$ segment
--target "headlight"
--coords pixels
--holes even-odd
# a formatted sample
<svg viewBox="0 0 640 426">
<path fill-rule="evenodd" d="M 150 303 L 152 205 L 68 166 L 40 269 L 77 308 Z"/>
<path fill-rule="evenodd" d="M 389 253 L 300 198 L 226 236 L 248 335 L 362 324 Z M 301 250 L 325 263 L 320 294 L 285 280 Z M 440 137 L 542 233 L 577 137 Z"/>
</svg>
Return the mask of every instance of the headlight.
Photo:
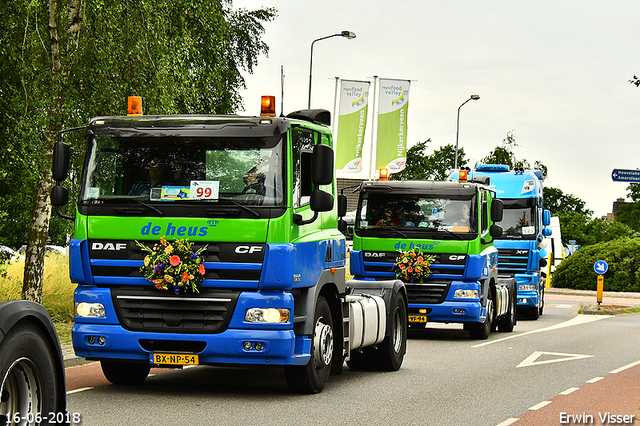
<svg viewBox="0 0 640 426">
<path fill-rule="evenodd" d="M 454 298 L 471 298 L 475 299 L 479 298 L 479 291 L 477 290 L 461 289 L 457 289 L 454 293 Z"/>
<path fill-rule="evenodd" d="M 75 302 L 75 315 L 81 317 L 105 317 L 105 313 L 104 304 L 99 303 Z"/>
<path fill-rule="evenodd" d="M 521 291 L 535 291 L 535 285 L 529 284 L 522 284 L 518 286 L 518 290 Z"/>
<path fill-rule="evenodd" d="M 528 180 L 524 182 L 523 187 L 521 191 L 522 194 L 529 192 L 535 189 L 535 184 L 534 180 Z"/>
<path fill-rule="evenodd" d="M 245 316 L 245 321 L 250 322 L 277 323 L 287 323 L 290 317 L 290 313 L 289 309 L 263 308 L 251 308 L 247 310 Z"/>
</svg>

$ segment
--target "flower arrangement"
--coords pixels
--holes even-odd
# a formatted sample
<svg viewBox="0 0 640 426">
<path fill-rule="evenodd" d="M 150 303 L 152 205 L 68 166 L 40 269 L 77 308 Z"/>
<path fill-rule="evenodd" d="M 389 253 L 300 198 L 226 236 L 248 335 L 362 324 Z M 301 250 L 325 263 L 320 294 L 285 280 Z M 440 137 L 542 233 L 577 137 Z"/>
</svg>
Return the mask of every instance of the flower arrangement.
<svg viewBox="0 0 640 426">
<path fill-rule="evenodd" d="M 166 290 L 173 289 L 174 293 L 178 295 L 181 291 L 188 292 L 197 292 L 205 274 L 205 268 L 200 255 L 207 247 L 206 246 L 194 252 L 192 248 L 192 243 L 185 239 L 179 239 L 169 243 L 164 235 L 158 243 L 151 248 L 137 241 L 136 243 L 143 251 L 149 253 L 145 256 L 143 265 L 139 271 L 159 289 Z"/>
<path fill-rule="evenodd" d="M 418 248 L 414 248 L 414 249 L 401 253 L 396 259 L 393 269 L 396 273 L 397 278 L 405 282 L 418 283 L 423 283 L 430 273 L 430 267 L 435 257 L 431 255 L 426 255 Z"/>
</svg>

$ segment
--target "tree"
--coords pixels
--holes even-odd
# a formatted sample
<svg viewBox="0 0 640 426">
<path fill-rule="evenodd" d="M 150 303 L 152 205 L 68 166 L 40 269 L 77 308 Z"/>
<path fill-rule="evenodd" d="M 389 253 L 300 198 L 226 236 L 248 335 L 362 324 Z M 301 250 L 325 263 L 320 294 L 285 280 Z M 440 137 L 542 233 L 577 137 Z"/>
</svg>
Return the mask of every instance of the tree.
<svg viewBox="0 0 640 426">
<path fill-rule="evenodd" d="M 620 207 L 615 214 L 615 220 L 627 225 L 636 231 L 640 231 L 640 184 L 632 183 L 627 187 L 627 196 L 633 201 Z"/>
<path fill-rule="evenodd" d="M 575 212 L 581 215 L 589 217 L 593 214 L 593 210 L 585 209 L 585 202 L 579 198 L 571 194 L 566 194 L 560 189 L 546 186 L 543 188 L 544 208 L 550 210 L 552 216 L 557 216 L 565 212 L 570 211 Z"/>
<path fill-rule="evenodd" d="M 531 164 L 526 160 L 517 160 L 514 151 L 514 150 L 517 145 L 513 131 L 508 132 L 500 147 L 499 145 L 485 157 L 480 160 L 477 164 L 499 164 L 508 165 L 510 169 L 521 168 L 528 169 L 532 169 Z M 541 170 L 546 178 L 548 174 L 548 168 L 540 162 L 536 160 L 533 165 L 533 169 L 537 170 Z"/>
<path fill-rule="evenodd" d="M 455 161 L 455 147 L 449 144 L 436 150 L 430 155 L 426 154 L 427 144 L 431 142 L 431 138 L 423 142 L 419 142 L 407 150 L 407 161 L 405 169 L 398 173 L 392 174 L 390 178 L 394 180 L 444 180 L 448 178 L 449 170 L 453 169 Z M 464 157 L 464 151 L 461 147 L 458 151 L 458 162 L 460 166 L 464 166 L 469 162 Z"/>
<path fill-rule="evenodd" d="M 11 219 L 0 228 L 0 239 L 17 243 L 28 240 L 22 298 L 41 301 L 44 251 L 50 228 L 51 155 L 57 132 L 62 128 L 83 125 L 90 116 L 122 114 L 128 95 L 139 94 L 144 96 L 146 112 L 153 114 L 182 113 L 232 113 L 241 107 L 240 89 L 245 87 L 241 71 L 252 72 L 259 55 L 269 50 L 261 38 L 264 31 L 262 23 L 275 18 L 275 9 L 267 8 L 252 11 L 231 9 L 231 1 L 152 0 L 144 2 L 128 0 L 100 1 L 88 4 L 77 0 L 26 1 L 16 0 L 0 5 L 0 71 L 3 76 L 0 82 L 0 134 L 6 150 L 1 155 L 0 177 L 2 185 L 0 219 Z M 81 137 L 68 138 L 72 144 L 71 193 L 77 192 L 78 166 L 84 151 Z M 58 222 L 57 232 L 66 232 L 70 225 Z M 32 205 L 30 218 L 26 206 L 30 201 Z"/>
</svg>

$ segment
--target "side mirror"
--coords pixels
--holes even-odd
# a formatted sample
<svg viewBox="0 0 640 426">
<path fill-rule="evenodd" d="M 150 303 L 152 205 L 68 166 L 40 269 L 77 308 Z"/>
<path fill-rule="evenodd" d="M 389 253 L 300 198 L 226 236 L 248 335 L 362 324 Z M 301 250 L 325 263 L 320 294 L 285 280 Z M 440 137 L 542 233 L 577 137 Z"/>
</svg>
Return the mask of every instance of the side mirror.
<svg viewBox="0 0 640 426">
<path fill-rule="evenodd" d="M 489 233 L 491 237 L 496 238 L 497 238 L 501 237 L 503 233 L 503 229 L 500 225 L 494 224 L 489 228 Z"/>
<path fill-rule="evenodd" d="M 543 224 L 544 226 L 548 226 L 550 225 L 550 221 L 551 215 L 549 210 L 545 209 L 543 211 Z"/>
<path fill-rule="evenodd" d="M 549 228 L 544 228 L 543 230 L 543 234 L 546 238 L 547 237 L 551 236 L 553 232 L 552 232 L 553 230 Z"/>
<path fill-rule="evenodd" d="M 68 203 L 68 189 L 59 185 L 55 185 L 52 189 L 51 194 L 51 205 L 57 207 L 62 206 Z"/>
<path fill-rule="evenodd" d="M 68 144 L 60 141 L 54 144 L 53 156 L 52 165 L 52 179 L 58 182 L 64 181 L 67 178 L 69 166 L 70 158 L 70 148 Z"/>
<path fill-rule="evenodd" d="M 540 263 L 539 261 L 540 268 L 542 268 L 546 267 L 548 263 L 546 258 L 540 258 Z"/>
<path fill-rule="evenodd" d="M 504 205 L 502 200 L 498 199 L 494 199 L 492 200 L 491 211 L 491 218 L 493 222 L 498 222 L 502 221 L 503 217 L 503 213 Z"/>
<path fill-rule="evenodd" d="M 334 162 L 334 153 L 332 148 L 327 145 L 318 144 L 313 147 L 312 176 L 312 180 L 315 185 L 324 185 L 331 184 L 333 180 Z"/>
<path fill-rule="evenodd" d="M 343 194 L 339 194 L 338 197 L 337 201 L 338 205 L 338 217 L 343 217 L 346 215 L 347 211 L 347 197 Z"/>
<path fill-rule="evenodd" d="M 348 226 L 346 221 L 342 219 L 339 219 L 338 222 L 338 230 L 343 233 L 346 231 L 347 231 Z"/>
<path fill-rule="evenodd" d="M 324 191 L 318 190 L 314 190 L 311 195 L 310 202 L 310 207 L 312 211 L 317 212 L 322 212 L 331 211 L 334 206 L 334 200 L 333 195 Z"/>
</svg>

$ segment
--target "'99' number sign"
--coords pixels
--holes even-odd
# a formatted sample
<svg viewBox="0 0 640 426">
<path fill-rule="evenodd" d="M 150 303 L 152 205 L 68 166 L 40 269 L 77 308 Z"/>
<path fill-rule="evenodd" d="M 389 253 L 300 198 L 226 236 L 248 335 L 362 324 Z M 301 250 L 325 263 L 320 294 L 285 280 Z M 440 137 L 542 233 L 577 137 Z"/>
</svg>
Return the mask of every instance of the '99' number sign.
<svg viewBox="0 0 640 426">
<path fill-rule="evenodd" d="M 218 199 L 219 193 L 219 181 L 191 181 L 189 195 L 189 199 Z"/>
</svg>

